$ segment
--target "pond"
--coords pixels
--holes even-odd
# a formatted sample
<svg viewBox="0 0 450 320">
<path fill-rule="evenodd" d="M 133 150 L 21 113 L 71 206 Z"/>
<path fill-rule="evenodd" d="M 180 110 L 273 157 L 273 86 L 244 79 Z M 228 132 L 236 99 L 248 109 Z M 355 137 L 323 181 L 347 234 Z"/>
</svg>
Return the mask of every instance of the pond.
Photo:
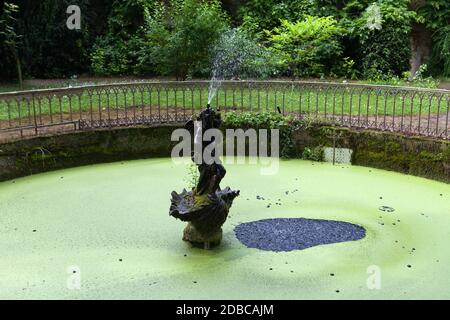
<svg viewBox="0 0 450 320">
<path fill-rule="evenodd" d="M 450 287 L 448 246 L 450 238 L 450 185 L 425 179 L 370 168 L 295 160 L 281 161 L 278 175 L 262 176 L 257 165 L 227 165 L 227 175 L 221 184 L 241 189 L 241 195 L 235 200 L 224 228 L 224 239 L 219 247 L 209 250 L 194 248 L 181 240 L 184 223 L 169 217 L 170 192 L 185 187 L 186 166 L 173 164 L 170 159 L 153 159 L 89 166 L 52 172 L 0 183 L 0 298 L 17 299 L 42 298 L 92 299 L 96 298 L 155 299 L 299 299 L 372 298 L 376 299 L 405 298 L 450 298 Z M 248 223 L 273 219 L 288 221 L 295 218 L 342 222 L 357 228 L 360 237 L 343 242 L 302 246 L 290 251 L 268 250 L 252 247 L 240 242 L 236 232 Z M 379 276 L 380 290 L 366 284 Z"/>
</svg>

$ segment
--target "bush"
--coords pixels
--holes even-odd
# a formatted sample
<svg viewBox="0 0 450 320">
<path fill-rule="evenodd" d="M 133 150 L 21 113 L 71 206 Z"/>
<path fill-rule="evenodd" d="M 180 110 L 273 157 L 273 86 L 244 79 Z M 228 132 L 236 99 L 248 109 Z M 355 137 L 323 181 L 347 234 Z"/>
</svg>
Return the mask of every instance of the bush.
<svg viewBox="0 0 450 320">
<path fill-rule="evenodd" d="M 403 73 L 409 70 L 411 25 L 415 23 L 423 25 L 431 35 L 432 54 L 426 62 L 430 74 L 450 77 L 450 0 L 413 1 L 409 0 L 356 0 L 346 1 L 324 0 L 139 0 L 82 0 L 76 1 L 82 12 L 81 30 L 66 30 L 66 10 L 73 0 L 9 1 L 20 5 L 17 15 L 17 32 L 23 36 L 19 56 L 26 77 L 66 77 L 91 71 L 101 75 L 166 75 L 184 79 L 191 77 L 210 77 L 213 56 L 222 49 L 219 42 L 242 49 L 240 67 L 232 76 L 248 78 L 267 78 L 273 76 L 321 77 L 325 76 L 369 79 L 379 82 L 403 82 Z M 16 74 L 15 60 L 5 46 L 0 46 L 0 77 L 11 80 Z M 230 21 L 223 8 L 230 13 L 234 29 L 230 29 Z"/>
<path fill-rule="evenodd" d="M 292 23 L 286 20 L 282 20 L 280 27 L 275 29 L 268 33 L 272 51 L 277 55 L 281 57 L 279 63 L 286 75 L 303 77 L 304 76 L 323 76 L 330 73 L 330 68 L 338 61 L 343 49 L 339 41 L 339 36 L 343 31 L 332 17 L 321 17 L 307 16 L 305 20 Z"/>
<path fill-rule="evenodd" d="M 244 26 L 248 27 L 251 26 L 252 31 L 259 33 L 265 30 L 271 30 L 274 28 L 279 26 L 282 19 L 290 21 L 295 21 L 303 19 L 305 15 L 315 10 L 318 6 L 314 1 L 296 0 L 248 0 L 243 3 L 239 10 L 239 14 Z"/>
<path fill-rule="evenodd" d="M 141 38 L 137 35 L 128 35 L 124 38 L 114 37 L 109 36 L 99 39 L 93 48 L 91 56 L 91 65 L 93 72 L 97 75 L 109 76 L 110 75 L 123 75 L 135 73 L 137 62 L 138 64 L 138 54 L 142 44 Z"/>
<path fill-rule="evenodd" d="M 239 128 L 246 129 L 250 128 L 257 129 L 280 129 L 280 156 L 284 158 L 292 158 L 300 156 L 296 153 L 296 149 L 293 140 L 293 133 L 295 130 L 307 128 L 310 124 L 309 119 L 297 120 L 290 116 L 283 116 L 282 114 L 271 112 L 254 113 L 250 112 L 229 112 L 224 114 L 223 119 L 223 126 L 227 128 Z"/>
<path fill-rule="evenodd" d="M 145 44 L 140 52 L 139 65 L 140 70 L 153 69 L 159 74 L 166 75 L 175 75 L 177 79 L 183 79 L 194 76 L 209 76 L 212 51 L 220 36 L 228 27 L 228 19 L 222 10 L 218 0 L 207 1 L 195 0 L 171 0 L 168 5 L 159 4 L 154 13 L 146 15 L 147 24 L 144 28 L 145 36 Z"/>
<path fill-rule="evenodd" d="M 450 77 L 450 24 L 437 30 L 433 36 L 434 44 L 432 50 L 432 54 L 430 60 L 431 68 L 434 74 L 440 74 L 444 76 Z"/>
<path fill-rule="evenodd" d="M 446 0 L 432 0 L 424 2 L 419 8 L 418 7 L 416 20 L 427 27 L 432 33 L 432 43 L 433 41 L 431 56 L 428 62 L 430 71 L 434 75 L 441 75 L 450 77 L 450 7 L 450 1 Z"/>
<path fill-rule="evenodd" d="M 319 161 L 323 161 L 323 148 L 321 147 L 316 147 L 312 148 L 306 147 L 303 152 L 302 155 L 302 159 L 306 160 Z"/>
<path fill-rule="evenodd" d="M 68 30 L 66 24 L 67 15 L 66 10 L 68 6 L 75 3 L 69 0 L 42 0 L 40 1 L 10 1 L 20 4 L 20 15 L 17 22 L 21 26 L 18 31 L 24 36 L 22 40 L 21 57 L 24 72 L 27 76 L 48 78 L 61 77 L 67 77 L 71 75 L 88 71 L 89 61 L 89 52 L 91 45 L 94 13 L 90 9 L 90 4 L 88 0 L 81 0 L 76 3 L 81 8 L 81 30 Z M 11 67 L 15 70 L 14 64 L 5 66 L 6 68 Z M 3 72 L 0 65 L 0 74 Z M 4 56 L 0 55 L 2 61 Z"/>
<path fill-rule="evenodd" d="M 257 38 L 241 28 L 235 28 L 223 33 L 213 51 L 213 60 L 210 64 L 213 68 L 213 77 L 220 79 L 228 79 L 257 78 L 264 79 L 277 74 L 276 60 L 272 52 L 257 42 Z"/>
<path fill-rule="evenodd" d="M 148 12 L 153 10 L 155 5 L 155 0 L 132 0 L 125 2 L 119 0 L 115 0 L 112 5 L 112 10 L 108 18 L 108 29 L 105 35 L 97 39 L 94 45 L 90 56 L 91 60 L 91 67 L 93 72 L 98 75 L 121 75 L 142 73 L 138 66 L 139 56 L 141 48 L 145 45 L 141 26 L 144 21 L 144 17 L 143 12 Z"/>
<path fill-rule="evenodd" d="M 262 112 L 258 113 L 246 112 L 228 112 L 223 115 L 223 124 L 230 127 L 237 128 L 256 128 L 254 129 L 262 128 L 269 129 L 278 128 L 289 125 L 292 120 L 292 117 L 286 117 L 281 114 L 273 112 Z"/>
<path fill-rule="evenodd" d="M 414 16 L 414 12 L 408 9 L 409 0 L 382 0 L 368 7 L 361 17 L 355 21 L 355 31 L 360 43 L 360 67 L 364 77 L 377 80 L 385 80 L 396 76 L 400 76 L 405 71 L 409 69 L 409 61 L 411 54 L 409 35 L 411 31 L 411 24 Z"/>
</svg>

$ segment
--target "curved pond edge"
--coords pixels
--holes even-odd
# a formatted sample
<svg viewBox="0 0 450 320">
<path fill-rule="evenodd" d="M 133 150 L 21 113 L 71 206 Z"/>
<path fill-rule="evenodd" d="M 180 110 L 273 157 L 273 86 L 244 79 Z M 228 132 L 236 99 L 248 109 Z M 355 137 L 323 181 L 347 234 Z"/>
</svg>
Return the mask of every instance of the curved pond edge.
<svg viewBox="0 0 450 320">
<path fill-rule="evenodd" d="M 181 127 L 180 125 L 167 125 L 118 128 L 75 132 L 50 136 L 42 136 L 0 144 L 0 182 L 38 173 L 67 168 L 92 164 L 138 159 L 170 157 L 172 148 L 176 143 L 171 141 L 171 135 L 174 129 Z M 306 129 L 301 129 L 293 132 L 292 139 L 296 155 L 301 155 L 305 148 L 320 148 L 332 146 L 334 136 L 336 147 L 353 149 L 351 164 L 388 170 L 450 183 L 450 141 L 423 137 L 407 136 L 396 133 L 352 129 L 320 125 L 314 125 Z"/>
</svg>

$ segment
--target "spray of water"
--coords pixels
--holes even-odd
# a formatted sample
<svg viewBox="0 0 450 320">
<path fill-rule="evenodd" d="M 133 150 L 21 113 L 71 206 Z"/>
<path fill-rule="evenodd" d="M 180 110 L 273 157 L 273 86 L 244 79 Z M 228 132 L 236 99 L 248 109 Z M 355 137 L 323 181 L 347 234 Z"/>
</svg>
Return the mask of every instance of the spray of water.
<svg viewBox="0 0 450 320">
<path fill-rule="evenodd" d="M 209 105 L 217 92 L 223 81 L 227 79 L 232 79 L 238 77 L 245 59 L 250 55 L 249 48 L 243 45 L 243 40 L 242 36 L 238 30 L 232 29 L 222 34 L 217 45 L 214 50 L 214 54 L 212 76 L 209 87 L 208 102 Z"/>
</svg>

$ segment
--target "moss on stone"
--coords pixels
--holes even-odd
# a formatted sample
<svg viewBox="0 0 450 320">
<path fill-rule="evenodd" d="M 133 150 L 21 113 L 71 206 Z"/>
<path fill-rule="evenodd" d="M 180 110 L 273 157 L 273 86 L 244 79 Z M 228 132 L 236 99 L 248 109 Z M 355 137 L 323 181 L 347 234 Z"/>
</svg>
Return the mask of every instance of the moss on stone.
<svg viewBox="0 0 450 320">
<path fill-rule="evenodd" d="M 173 130 L 179 126 L 166 125 L 155 127 L 122 128 L 111 130 L 101 130 L 85 132 L 80 132 L 48 137 L 40 137 L 13 142 L 0 145 L 1 156 L 9 159 L 8 165 L 3 165 L 0 174 L 0 181 L 11 179 L 32 174 L 64 168 L 96 163 L 156 157 L 169 157 L 173 144 L 170 138 Z"/>
<path fill-rule="evenodd" d="M 80 132 L 48 137 L 40 137 L 8 143 L 0 144 L 0 181 L 41 172 L 88 164 L 157 157 L 169 157 L 175 143 L 171 141 L 171 133 L 180 126 L 164 125 L 165 126 L 124 128 Z M 450 182 L 450 142 L 422 137 L 409 137 L 394 133 L 363 130 L 359 130 L 314 124 L 304 128 L 300 128 L 292 132 L 291 141 L 292 145 L 290 153 L 292 157 L 300 157 L 306 148 L 313 149 L 333 146 L 333 137 L 338 148 L 349 148 L 353 150 L 352 164 L 391 170 L 447 182 Z"/>
</svg>

